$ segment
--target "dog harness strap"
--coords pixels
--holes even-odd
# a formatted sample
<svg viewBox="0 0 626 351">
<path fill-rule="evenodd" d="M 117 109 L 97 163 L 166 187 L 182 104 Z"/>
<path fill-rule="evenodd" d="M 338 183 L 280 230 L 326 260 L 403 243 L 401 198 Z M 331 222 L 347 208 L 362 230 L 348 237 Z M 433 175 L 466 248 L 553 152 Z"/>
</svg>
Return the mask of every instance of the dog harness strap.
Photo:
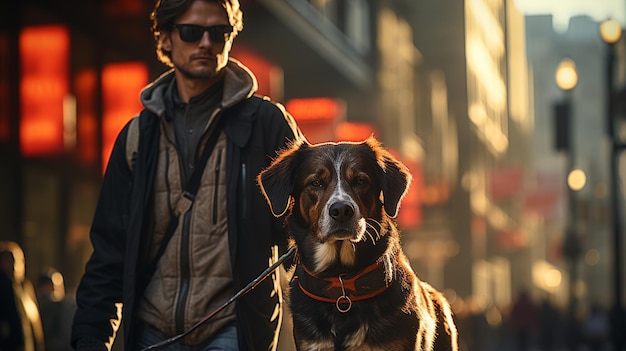
<svg viewBox="0 0 626 351">
<path fill-rule="evenodd" d="M 384 265 L 379 260 L 362 270 L 352 277 L 348 278 L 343 274 L 336 277 L 321 278 L 309 271 L 301 264 L 296 265 L 296 273 L 292 280 L 292 284 L 297 283 L 301 291 L 306 295 L 313 299 L 323 302 L 336 304 L 337 308 L 340 312 L 345 312 L 349 311 L 354 301 L 360 301 L 369 299 L 379 295 L 386 291 L 393 282 L 387 281 Z"/>
<path fill-rule="evenodd" d="M 298 280 L 298 285 L 302 292 L 308 296 L 316 300 L 323 302 L 332 303 L 334 303 L 338 300 L 336 299 L 330 298 L 316 295 L 310 292 L 303 287 L 299 281 Z"/>
<path fill-rule="evenodd" d="M 337 298 L 317 295 L 309 291 L 305 287 L 304 288 L 299 280 L 295 276 L 295 281 L 297 281 L 299 287 L 303 293 L 312 298 L 321 302 L 336 303 L 339 298 L 347 297 L 353 301 L 360 301 L 372 298 L 376 296 L 381 294 L 388 289 L 391 284 L 389 284 L 379 289 L 374 291 L 367 294 L 359 295 L 353 294 L 349 294 L 343 295 L 339 294 Z"/>
</svg>

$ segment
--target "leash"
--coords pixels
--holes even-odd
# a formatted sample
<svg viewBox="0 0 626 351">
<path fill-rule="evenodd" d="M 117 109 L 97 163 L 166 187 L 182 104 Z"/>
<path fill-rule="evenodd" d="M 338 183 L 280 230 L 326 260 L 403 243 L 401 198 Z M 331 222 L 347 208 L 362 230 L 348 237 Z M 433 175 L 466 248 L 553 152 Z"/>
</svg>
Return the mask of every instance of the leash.
<svg viewBox="0 0 626 351">
<path fill-rule="evenodd" d="M 188 335 L 203 324 L 209 320 L 215 315 L 232 303 L 255 288 L 258 284 L 264 280 L 286 260 L 292 256 L 293 256 L 296 251 L 296 247 L 292 247 L 289 251 L 282 255 L 274 264 L 269 267 L 246 286 L 229 299 L 228 301 L 202 319 L 188 330 L 182 333 L 142 349 L 141 351 L 148 351 L 171 345 Z"/>
</svg>

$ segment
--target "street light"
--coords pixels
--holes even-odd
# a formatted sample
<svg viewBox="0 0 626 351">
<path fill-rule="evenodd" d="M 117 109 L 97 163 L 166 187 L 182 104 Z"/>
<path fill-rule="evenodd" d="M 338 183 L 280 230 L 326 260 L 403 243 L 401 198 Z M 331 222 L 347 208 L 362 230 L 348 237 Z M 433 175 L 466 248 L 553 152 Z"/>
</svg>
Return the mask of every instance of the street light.
<svg viewBox="0 0 626 351">
<path fill-rule="evenodd" d="M 578 234 L 576 226 L 577 212 L 577 205 L 575 199 L 575 192 L 581 188 L 572 185 L 572 177 L 576 177 L 575 162 L 575 151 L 572 138 L 574 127 L 572 115 L 572 91 L 576 86 L 578 82 L 578 75 L 576 70 L 576 66 L 573 60 L 566 58 L 558 64 L 555 74 L 555 81 L 558 87 L 564 91 L 565 95 L 562 101 L 557 102 L 555 106 L 556 129 L 557 135 L 557 150 L 564 150 L 567 154 L 568 165 L 567 168 L 567 174 L 569 215 L 568 222 L 563 243 L 563 252 L 570 265 L 569 306 L 569 313 L 572 321 L 574 319 L 576 308 L 576 298 L 577 266 L 581 251 Z"/>
<path fill-rule="evenodd" d="M 608 44 L 612 45 L 618 42 L 621 37 L 622 32 L 622 28 L 619 22 L 613 19 L 607 19 L 601 23 L 600 28 L 600 33 L 603 40 Z"/>
<path fill-rule="evenodd" d="M 614 288 L 613 331 L 613 344 L 617 350 L 621 350 L 624 341 L 622 336 L 624 324 L 621 280 L 622 274 L 621 259 L 622 231 L 620 217 L 620 201 L 621 189 L 619 183 L 619 164 L 618 166 L 619 152 L 626 146 L 620 140 L 616 130 L 614 92 L 614 76 L 615 54 L 614 46 L 620 40 L 622 33 L 622 27 L 618 22 L 612 19 L 608 19 L 600 24 L 600 33 L 603 40 L 607 45 L 606 78 L 606 115 L 607 133 L 610 139 L 611 143 L 610 168 L 611 200 L 613 232 L 613 276 Z"/>
<path fill-rule="evenodd" d="M 573 60 L 566 58 L 559 63 L 555 75 L 555 80 L 559 88 L 567 92 L 571 91 L 577 85 L 578 79 L 578 75 L 576 70 L 576 66 Z"/>
<path fill-rule="evenodd" d="M 576 168 L 578 169 L 572 169 L 569 173 L 567 179 L 567 183 L 570 189 L 574 191 L 579 191 L 583 189 L 586 184 L 586 176 L 585 172 L 581 169 Z"/>
<path fill-rule="evenodd" d="M 607 19 L 600 24 L 600 34 L 602 39 L 607 45 L 606 74 L 606 100 L 607 116 L 606 124 L 608 136 L 612 139 L 611 140 L 614 147 L 618 140 L 616 132 L 615 131 L 614 108 L 613 93 L 614 95 L 614 77 L 615 55 L 614 45 L 620 40 L 622 33 L 621 25 L 615 19 Z"/>
<path fill-rule="evenodd" d="M 578 76 L 575 63 L 570 58 L 564 58 L 559 64 L 555 72 L 555 81 L 558 87 L 565 92 L 565 99 L 554 104 L 554 109 L 556 140 L 556 151 L 565 151 L 569 155 L 568 159 L 573 162 L 573 151 L 571 143 L 570 119 L 571 101 L 571 92 L 577 84 L 578 80 Z M 573 163 L 570 163 L 568 172 L 572 170 Z"/>
</svg>

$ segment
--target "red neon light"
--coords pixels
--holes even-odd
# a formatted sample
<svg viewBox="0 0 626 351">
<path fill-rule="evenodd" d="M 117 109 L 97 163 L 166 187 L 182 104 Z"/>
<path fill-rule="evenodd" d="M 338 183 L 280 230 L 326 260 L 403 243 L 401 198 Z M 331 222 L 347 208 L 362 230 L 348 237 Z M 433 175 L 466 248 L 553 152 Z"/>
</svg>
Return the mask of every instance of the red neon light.
<svg viewBox="0 0 626 351">
<path fill-rule="evenodd" d="M 337 120 L 343 117 L 345 113 L 344 104 L 335 99 L 322 97 L 320 98 L 306 98 L 289 100 L 285 105 L 286 109 L 290 112 L 297 121 L 304 120 Z"/>
<path fill-rule="evenodd" d="M 375 127 L 371 124 L 367 123 L 351 122 L 343 122 L 338 125 L 336 129 L 336 136 L 338 141 L 348 141 L 359 142 L 364 140 L 371 136 L 376 135 L 377 131 Z"/>
<path fill-rule="evenodd" d="M 148 82 L 148 70 L 145 64 L 137 62 L 132 62 L 128 63 L 118 63 L 106 65 L 102 72 L 103 109 L 102 148 L 103 170 L 108 162 L 109 156 L 118 133 L 127 122 L 141 111 L 142 107 L 139 98 L 140 92 Z"/>
<path fill-rule="evenodd" d="M 104 12 L 109 16 L 132 16 L 143 15 L 144 7 L 144 3 L 140 0 L 109 0 L 104 3 Z"/>
<path fill-rule="evenodd" d="M 5 58 L 0 65 L 0 142 L 4 143 L 8 143 L 11 138 L 11 125 L 10 112 L 12 104 L 10 100 L 9 78 L 10 63 Z M 9 42 L 7 33 L 0 33 L 0 52 L 9 52 Z"/>
<path fill-rule="evenodd" d="M 231 56 L 239 60 L 254 73 L 258 84 L 257 94 L 268 96 L 276 101 L 281 101 L 283 97 L 283 76 L 282 69 L 253 51 L 239 45 L 231 50 Z"/>
<path fill-rule="evenodd" d="M 23 156 L 45 156 L 59 154 L 64 152 L 63 129 L 63 99 L 69 93 L 68 72 L 69 50 L 70 45 L 69 32 L 65 26 L 39 26 L 25 28 L 20 35 L 19 44 L 21 66 L 20 99 L 22 114 L 20 120 L 20 145 Z"/>
<path fill-rule="evenodd" d="M 77 118 L 77 132 L 78 154 L 81 160 L 89 164 L 95 164 L 98 158 L 98 137 L 97 139 L 98 127 L 96 114 L 97 72 L 93 69 L 86 69 L 79 72 L 76 76 L 74 82 L 76 98 Z"/>
</svg>

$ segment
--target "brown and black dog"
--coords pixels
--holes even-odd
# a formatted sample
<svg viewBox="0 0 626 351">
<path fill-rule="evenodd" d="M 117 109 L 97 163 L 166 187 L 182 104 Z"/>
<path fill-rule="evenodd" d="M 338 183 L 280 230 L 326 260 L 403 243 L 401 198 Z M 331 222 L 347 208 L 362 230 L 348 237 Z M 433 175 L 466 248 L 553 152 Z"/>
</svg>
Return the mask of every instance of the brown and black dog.
<svg viewBox="0 0 626 351">
<path fill-rule="evenodd" d="M 382 147 L 376 139 L 370 138 L 361 143 L 343 142 L 312 145 L 306 142 L 296 144 L 280 153 L 270 166 L 258 175 L 258 182 L 275 216 L 287 215 L 286 222 L 297 248 L 295 271 L 288 290 L 289 306 L 293 315 L 294 337 L 299 351 L 347 350 L 356 351 L 379 350 L 391 351 L 400 350 L 457 350 L 458 337 L 450 306 L 442 295 L 415 275 L 400 245 L 399 233 L 392 219 L 397 215 L 400 203 L 411 181 L 411 176 L 407 168 Z"/>
</svg>

